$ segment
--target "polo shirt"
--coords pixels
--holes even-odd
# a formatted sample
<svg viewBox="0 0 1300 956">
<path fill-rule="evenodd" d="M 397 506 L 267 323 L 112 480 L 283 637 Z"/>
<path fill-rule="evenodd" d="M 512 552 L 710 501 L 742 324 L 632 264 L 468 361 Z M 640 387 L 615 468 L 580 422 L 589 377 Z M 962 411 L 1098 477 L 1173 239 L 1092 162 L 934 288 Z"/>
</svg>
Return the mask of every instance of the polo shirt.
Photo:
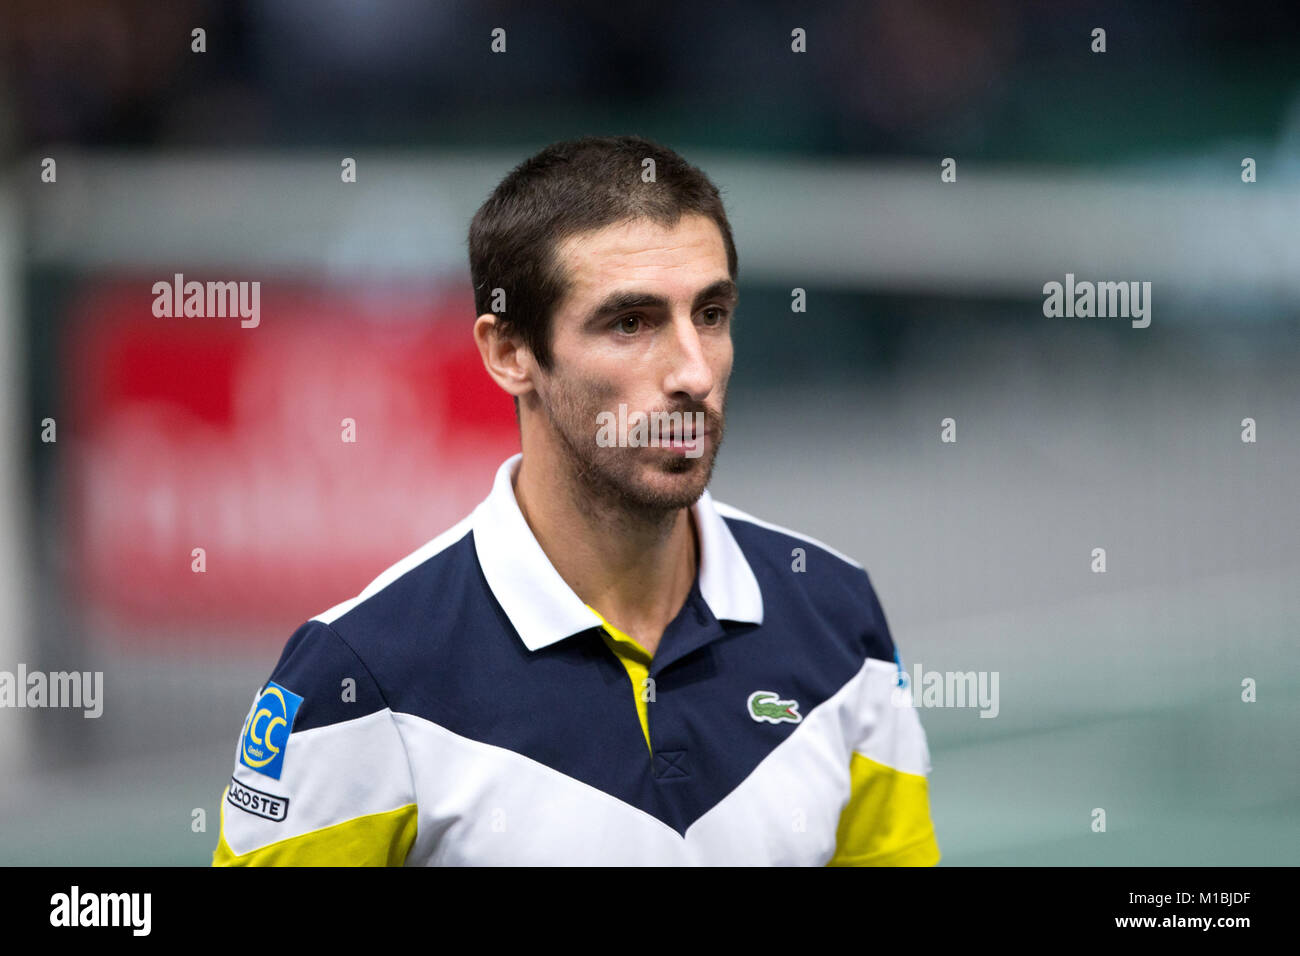
<svg viewBox="0 0 1300 956">
<path fill-rule="evenodd" d="M 929 751 L 880 605 L 864 568 L 827 546 L 714 501 L 707 490 L 692 507 L 701 557 L 691 591 L 652 656 L 575 594 L 546 557 L 518 507 L 512 482 L 522 455 L 502 463 L 489 496 L 466 518 L 381 574 L 361 594 L 305 622 L 291 637 L 248 712 L 222 802 L 221 831 L 213 865 L 931 865 L 940 859 L 928 802 Z"/>
</svg>

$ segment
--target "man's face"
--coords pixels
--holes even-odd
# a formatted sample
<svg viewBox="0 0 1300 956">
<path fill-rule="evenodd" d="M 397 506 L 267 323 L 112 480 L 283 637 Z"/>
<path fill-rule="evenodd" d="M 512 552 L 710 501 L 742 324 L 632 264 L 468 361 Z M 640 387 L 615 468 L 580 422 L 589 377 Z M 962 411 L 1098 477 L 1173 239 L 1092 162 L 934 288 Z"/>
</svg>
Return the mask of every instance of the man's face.
<svg viewBox="0 0 1300 956">
<path fill-rule="evenodd" d="M 641 219 L 573 236 L 559 245 L 557 254 L 571 286 L 555 310 L 551 327 L 552 367 L 535 381 L 538 399 L 560 453 L 588 493 L 617 502 L 622 507 L 649 513 L 679 509 L 695 502 L 708 484 L 723 433 L 726 388 L 732 365 L 731 319 L 737 299 L 721 234 L 714 221 L 702 215 L 684 215 L 672 230 Z M 704 431 L 697 446 L 663 436 L 657 447 L 605 447 L 598 440 L 601 422 L 619 416 L 621 404 L 631 424 L 639 414 L 680 412 L 679 420 L 699 421 L 694 413 L 703 413 Z"/>
</svg>

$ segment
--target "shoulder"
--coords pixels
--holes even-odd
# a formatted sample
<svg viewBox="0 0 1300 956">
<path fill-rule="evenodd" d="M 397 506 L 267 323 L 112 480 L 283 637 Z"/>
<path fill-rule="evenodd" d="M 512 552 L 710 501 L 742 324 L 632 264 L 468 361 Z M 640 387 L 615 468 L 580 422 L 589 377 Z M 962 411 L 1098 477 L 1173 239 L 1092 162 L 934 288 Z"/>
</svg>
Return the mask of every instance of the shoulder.
<svg viewBox="0 0 1300 956">
<path fill-rule="evenodd" d="M 813 536 L 759 518 L 725 503 L 713 501 L 714 508 L 727 525 L 758 580 L 763 594 L 765 610 L 808 622 L 817 621 L 827 624 L 829 630 L 858 642 L 857 648 L 868 656 L 888 661 L 896 661 L 896 652 L 886 619 L 869 574 L 861 562 Z"/>
<path fill-rule="evenodd" d="M 726 520 L 734 535 L 738 532 L 745 535 L 752 544 L 767 548 L 775 548 L 786 553 L 801 545 L 808 546 L 821 554 L 836 559 L 828 565 L 834 570 L 837 564 L 865 573 L 863 566 L 854 559 L 817 539 L 793 530 L 761 519 L 732 506 L 715 500 L 713 504 L 718 514 Z"/>
<path fill-rule="evenodd" d="M 471 521 L 470 516 L 385 569 L 361 593 L 320 613 L 301 625 L 288 640 L 270 680 L 304 698 L 302 718 L 306 727 L 323 725 L 389 707 L 387 693 L 418 664 L 427 662 L 440 637 L 452 632 L 465 612 L 466 601 L 481 577 L 474 553 Z M 356 695 L 354 700 L 340 701 L 346 690 Z M 308 695 L 317 702 L 309 709 Z"/>
<path fill-rule="evenodd" d="M 368 616 L 381 613 L 426 590 L 430 586 L 463 571 L 466 563 L 473 559 L 471 540 L 473 514 L 388 567 L 358 594 L 314 616 L 312 621 L 330 625 L 340 624 L 350 630 L 354 624 Z"/>
<path fill-rule="evenodd" d="M 261 695 L 276 693 L 286 698 L 285 707 L 297 713 L 291 724 L 293 733 L 328 726 L 372 714 L 387 708 L 383 695 L 366 665 L 355 652 L 328 624 L 313 620 L 299 626 L 287 641 Z"/>
</svg>

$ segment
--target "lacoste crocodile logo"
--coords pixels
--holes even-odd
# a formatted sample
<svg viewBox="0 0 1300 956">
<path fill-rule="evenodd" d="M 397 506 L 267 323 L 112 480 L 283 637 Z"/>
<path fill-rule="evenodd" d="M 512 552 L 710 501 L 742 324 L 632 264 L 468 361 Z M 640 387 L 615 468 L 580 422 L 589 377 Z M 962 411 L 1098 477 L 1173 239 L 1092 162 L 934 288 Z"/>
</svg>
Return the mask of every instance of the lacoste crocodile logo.
<svg viewBox="0 0 1300 956">
<path fill-rule="evenodd" d="M 748 714 L 757 722 L 779 723 L 783 722 L 798 723 L 802 721 L 802 716 L 798 711 L 798 702 L 792 699 L 788 700 L 782 699 L 774 692 L 760 690 L 751 694 L 748 699 Z"/>
</svg>

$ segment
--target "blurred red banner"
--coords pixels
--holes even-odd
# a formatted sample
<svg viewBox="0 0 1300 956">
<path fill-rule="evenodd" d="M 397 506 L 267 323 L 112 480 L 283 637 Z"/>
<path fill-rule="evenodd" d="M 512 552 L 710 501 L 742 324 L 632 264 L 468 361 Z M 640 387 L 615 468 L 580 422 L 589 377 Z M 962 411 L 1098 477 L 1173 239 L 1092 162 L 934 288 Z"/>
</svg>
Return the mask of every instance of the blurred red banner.
<svg viewBox="0 0 1300 956">
<path fill-rule="evenodd" d="M 333 289 L 264 281 L 258 327 L 242 328 L 239 318 L 159 318 L 152 315 L 152 279 L 95 284 L 74 306 L 62 348 L 67 403 L 58 434 L 68 451 L 69 524 L 75 593 L 84 601 L 131 624 L 168 626 L 303 620 L 355 595 L 379 572 L 465 516 L 488 492 L 496 466 L 519 448 L 512 402 L 486 375 L 471 336 L 473 298 L 432 289 L 357 288 Z"/>
</svg>

